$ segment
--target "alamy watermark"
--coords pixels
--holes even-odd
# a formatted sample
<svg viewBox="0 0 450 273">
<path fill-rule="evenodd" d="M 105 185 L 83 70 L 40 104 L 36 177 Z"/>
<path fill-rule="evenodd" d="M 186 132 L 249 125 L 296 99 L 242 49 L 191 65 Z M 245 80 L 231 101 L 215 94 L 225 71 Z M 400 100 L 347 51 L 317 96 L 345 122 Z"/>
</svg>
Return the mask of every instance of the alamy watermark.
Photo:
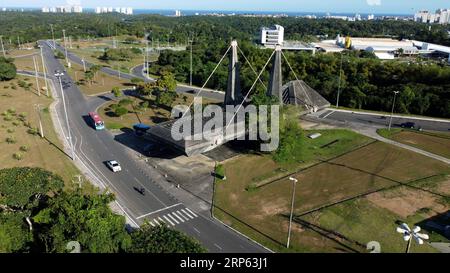
<svg viewBox="0 0 450 273">
<path fill-rule="evenodd" d="M 277 150 L 279 145 L 279 105 L 262 105 L 256 106 L 251 104 L 247 105 L 227 105 L 223 108 L 217 105 L 202 105 L 202 97 L 195 97 L 192 106 L 192 112 L 189 106 L 183 105 L 178 105 L 172 108 L 172 118 L 178 118 L 174 123 L 171 130 L 171 136 L 176 141 L 184 140 L 187 141 L 207 141 L 214 145 L 218 145 L 231 140 L 244 140 L 261 141 L 260 150 L 265 152 L 269 152 Z"/>
</svg>

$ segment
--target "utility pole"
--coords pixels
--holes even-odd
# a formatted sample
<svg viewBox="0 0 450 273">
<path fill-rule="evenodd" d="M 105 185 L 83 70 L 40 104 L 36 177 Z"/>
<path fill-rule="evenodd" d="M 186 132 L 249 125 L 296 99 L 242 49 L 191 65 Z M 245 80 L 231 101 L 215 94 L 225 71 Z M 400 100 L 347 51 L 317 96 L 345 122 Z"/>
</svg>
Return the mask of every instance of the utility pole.
<svg viewBox="0 0 450 273">
<path fill-rule="evenodd" d="M 65 34 L 65 30 L 63 28 L 63 34 L 64 42 L 65 54 L 66 62 L 68 65 L 68 60 L 67 47 L 67 43 Z"/>
<path fill-rule="evenodd" d="M 18 45 L 19 51 L 21 48 L 20 39 L 19 35 L 18 37 L 17 35 Z"/>
<path fill-rule="evenodd" d="M 48 83 L 47 79 L 46 68 L 43 55 L 43 48 L 40 44 L 39 46 L 41 55 L 41 59 L 43 68 L 44 78 L 46 90 L 46 96 L 49 97 L 49 90 Z"/>
<path fill-rule="evenodd" d="M 53 24 L 50 24 L 51 28 L 52 36 L 54 50 L 56 47 L 55 39 L 54 35 Z"/>
<path fill-rule="evenodd" d="M 340 64 L 339 77 L 338 90 L 337 99 L 336 108 L 340 107 L 339 106 L 339 100 L 341 85 L 342 71 L 342 67 L 343 59 L 342 50 L 341 53 L 341 57 Z"/>
<path fill-rule="evenodd" d="M 148 38 L 146 41 L 146 57 L 145 61 L 146 60 L 145 64 L 147 73 L 147 77 L 149 77 L 149 63 L 148 48 Z"/>
<path fill-rule="evenodd" d="M 36 62 L 36 58 L 35 56 L 31 57 L 33 58 L 33 60 L 35 72 L 36 86 L 37 86 L 38 96 L 40 96 L 40 89 L 38 75 L 38 67 Z"/>
<path fill-rule="evenodd" d="M 192 86 L 192 82 L 193 66 L 193 38 L 192 38 L 189 40 L 190 44 L 190 86 Z"/>
<path fill-rule="evenodd" d="M 72 151 L 72 160 L 75 160 L 75 153 L 71 136 L 70 124 L 69 123 L 67 111 L 65 100 L 65 98 L 62 83 L 62 79 L 61 81 L 62 74 L 57 74 L 57 76 L 59 80 L 60 85 L 61 93 L 63 104 L 65 116 L 66 123 L 67 127 L 69 143 Z"/>
<path fill-rule="evenodd" d="M 0 36 L 0 41 L 1 45 L 4 58 L 6 58 L 6 55 L 3 42 L 2 36 Z"/>
<path fill-rule="evenodd" d="M 84 59 L 80 60 L 82 61 L 83 65 L 84 72 L 86 72 L 86 67 L 85 60 Z"/>
<path fill-rule="evenodd" d="M 296 182 L 297 184 L 298 180 L 292 177 L 289 177 L 289 180 L 293 181 L 293 190 L 292 194 L 291 209 L 289 225 L 288 235 L 287 244 L 286 248 L 289 248 L 290 242 L 291 232 L 292 222 L 294 206 L 295 196 Z"/>
<path fill-rule="evenodd" d="M 395 101 L 396 95 L 400 92 L 398 91 L 394 91 L 394 95 L 392 107 L 391 116 L 390 118 L 388 130 L 390 131 L 391 129 L 392 120 L 393 116 L 393 113 L 395 105 Z"/>
<path fill-rule="evenodd" d="M 43 126 L 42 125 L 41 113 L 40 109 L 41 105 L 40 104 L 36 104 L 34 105 L 36 110 L 38 114 L 39 121 L 39 125 L 41 138 L 44 138 Z"/>
</svg>

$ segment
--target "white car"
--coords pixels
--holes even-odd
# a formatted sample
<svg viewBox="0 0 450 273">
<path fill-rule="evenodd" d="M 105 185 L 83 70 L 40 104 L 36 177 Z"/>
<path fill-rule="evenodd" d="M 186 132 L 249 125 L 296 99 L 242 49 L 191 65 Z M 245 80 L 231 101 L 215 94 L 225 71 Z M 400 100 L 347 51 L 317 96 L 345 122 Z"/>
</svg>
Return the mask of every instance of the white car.
<svg viewBox="0 0 450 273">
<path fill-rule="evenodd" d="M 118 172 L 122 170 L 120 165 L 117 161 L 113 160 L 109 160 L 111 161 L 107 161 L 106 164 L 113 172 Z"/>
</svg>

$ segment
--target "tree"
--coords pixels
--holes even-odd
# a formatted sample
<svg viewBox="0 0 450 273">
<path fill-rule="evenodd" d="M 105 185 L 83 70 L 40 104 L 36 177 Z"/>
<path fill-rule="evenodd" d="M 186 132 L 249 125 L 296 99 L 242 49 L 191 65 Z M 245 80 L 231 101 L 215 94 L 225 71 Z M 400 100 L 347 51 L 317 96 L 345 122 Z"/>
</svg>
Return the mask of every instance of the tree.
<svg viewBox="0 0 450 273">
<path fill-rule="evenodd" d="M 89 81 L 90 85 L 92 84 L 92 80 L 94 79 L 94 75 L 96 75 L 92 72 L 94 71 L 89 70 L 87 71 L 86 71 L 84 76 L 87 81 Z"/>
<path fill-rule="evenodd" d="M 129 112 L 128 111 L 126 108 L 122 107 L 117 107 L 114 111 L 115 115 L 119 117 L 121 117 Z"/>
<path fill-rule="evenodd" d="M 0 253 L 27 252 L 29 251 L 29 245 L 33 240 L 33 235 L 29 228 L 28 224 L 24 221 L 28 214 L 20 211 L 15 213 L 0 213 Z"/>
<path fill-rule="evenodd" d="M 63 53 L 60 51 L 56 51 L 55 56 L 55 58 L 60 59 L 65 59 L 65 57 L 64 53 Z"/>
<path fill-rule="evenodd" d="M 47 196 L 60 192 L 64 185 L 63 180 L 58 176 L 40 168 L 28 168 L 30 167 L 20 168 L 14 168 L 0 170 L 0 205 L 13 210 L 22 210 L 30 209 L 37 206 L 44 196 Z"/>
<path fill-rule="evenodd" d="M 122 96 L 123 94 L 120 88 L 118 87 L 113 87 L 112 90 L 112 92 L 116 98 L 118 98 Z"/>
<path fill-rule="evenodd" d="M 112 212 L 108 204 L 114 200 L 114 195 L 91 195 L 87 196 L 77 193 L 63 193 L 54 198 L 49 201 L 48 207 L 40 211 L 33 219 L 37 225 L 39 232 L 37 236 L 40 244 L 45 247 L 45 252 L 67 252 L 66 247 L 67 243 L 71 241 L 76 241 L 80 243 L 82 252 L 97 253 L 116 253 L 123 249 L 128 248 L 131 242 L 130 237 L 126 232 L 125 228 L 125 218 Z"/>
<path fill-rule="evenodd" d="M 12 59 L 8 59 L 1 57 L 0 58 L 0 81 L 5 81 L 13 79 L 16 77 L 16 67 L 14 64 Z"/>
<path fill-rule="evenodd" d="M 176 230 L 168 228 L 165 224 L 155 227 L 153 227 L 146 222 L 141 228 L 131 233 L 132 242 L 130 247 L 127 250 L 127 252 L 134 253 L 202 253 L 206 252 L 206 249 L 202 247 L 200 243 L 192 238 Z"/>
</svg>

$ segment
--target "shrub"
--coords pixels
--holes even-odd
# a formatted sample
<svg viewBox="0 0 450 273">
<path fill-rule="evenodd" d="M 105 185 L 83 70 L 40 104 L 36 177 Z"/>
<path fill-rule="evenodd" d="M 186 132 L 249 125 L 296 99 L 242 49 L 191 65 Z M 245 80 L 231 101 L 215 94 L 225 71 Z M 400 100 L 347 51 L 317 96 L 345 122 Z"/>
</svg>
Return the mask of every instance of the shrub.
<svg viewBox="0 0 450 273">
<path fill-rule="evenodd" d="M 13 121 L 12 124 L 17 127 L 18 126 L 21 124 L 17 121 Z"/>
<path fill-rule="evenodd" d="M 14 153 L 13 156 L 13 158 L 19 161 L 23 159 L 23 155 L 20 153 Z"/>
<path fill-rule="evenodd" d="M 11 115 L 15 115 L 16 114 L 16 110 L 14 108 L 10 108 L 6 110 L 8 111 L 7 112 L 11 114 Z"/>
<path fill-rule="evenodd" d="M 28 133 L 32 135 L 37 135 L 38 133 L 38 129 L 36 128 L 31 128 L 27 130 L 27 134 Z"/>
<path fill-rule="evenodd" d="M 131 104 L 134 102 L 130 99 L 126 99 L 128 98 L 124 99 L 123 99 L 119 101 L 119 106 L 126 106 Z"/>
<path fill-rule="evenodd" d="M 5 121 L 9 121 L 13 120 L 13 117 L 9 114 L 5 116 L 4 119 Z"/>
<path fill-rule="evenodd" d="M 13 137 L 7 137 L 6 140 L 7 143 L 10 144 L 15 144 L 17 142 L 15 138 Z"/>
<path fill-rule="evenodd" d="M 24 152 L 28 152 L 29 151 L 29 147 L 24 145 L 20 147 L 20 151 Z"/>
<path fill-rule="evenodd" d="M 10 133 L 14 133 L 15 131 L 15 129 L 11 128 L 6 130 L 8 131 L 6 132 Z"/>
<path fill-rule="evenodd" d="M 122 107 L 117 107 L 119 108 L 116 108 L 114 112 L 116 115 L 116 116 L 120 117 L 128 113 L 128 110 L 126 108 Z"/>
</svg>

